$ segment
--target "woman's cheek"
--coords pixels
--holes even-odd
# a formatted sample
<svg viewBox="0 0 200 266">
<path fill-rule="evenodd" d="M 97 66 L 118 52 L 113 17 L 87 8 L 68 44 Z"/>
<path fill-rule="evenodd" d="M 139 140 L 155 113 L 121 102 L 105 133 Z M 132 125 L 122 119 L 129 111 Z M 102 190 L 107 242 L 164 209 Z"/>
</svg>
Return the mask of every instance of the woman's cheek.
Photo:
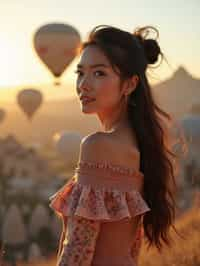
<svg viewBox="0 0 200 266">
<path fill-rule="evenodd" d="M 108 90 L 111 85 L 112 87 L 112 83 L 106 78 L 101 78 L 103 79 L 100 79 L 96 81 L 96 85 L 98 88 L 99 89 L 104 92 Z"/>
</svg>

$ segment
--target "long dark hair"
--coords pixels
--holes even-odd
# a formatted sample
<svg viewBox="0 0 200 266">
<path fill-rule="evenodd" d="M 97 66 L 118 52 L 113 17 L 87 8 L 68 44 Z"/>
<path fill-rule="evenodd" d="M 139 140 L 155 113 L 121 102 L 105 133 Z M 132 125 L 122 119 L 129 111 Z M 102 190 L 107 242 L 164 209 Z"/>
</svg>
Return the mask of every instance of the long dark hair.
<svg viewBox="0 0 200 266">
<path fill-rule="evenodd" d="M 148 249 L 151 245 L 155 245 L 160 252 L 163 246 L 162 241 L 170 247 L 171 246 L 169 232 L 171 226 L 176 230 L 173 224 L 176 216 L 176 206 L 175 194 L 177 187 L 175 178 L 179 156 L 172 150 L 173 146 L 169 136 L 174 136 L 170 133 L 167 121 L 172 122 L 172 116 L 160 108 L 154 99 L 149 82 L 146 76 L 146 71 L 149 66 L 154 64 L 158 61 L 159 57 L 164 58 L 164 56 L 157 41 L 158 36 L 158 30 L 155 27 L 149 26 L 138 28 L 132 33 L 127 32 L 111 26 L 103 25 L 99 25 L 93 29 L 90 33 L 87 41 L 82 44 L 81 51 L 89 45 L 97 45 L 106 56 L 114 69 L 119 74 L 121 83 L 136 73 L 140 79 L 136 89 L 129 95 L 128 104 L 128 115 L 131 128 L 134 130 L 138 143 L 141 156 L 140 165 L 140 169 L 144 174 L 144 197 L 152 211 L 144 213 L 143 221 L 144 235 L 148 238 Z M 156 39 L 147 38 L 151 30 L 157 35 Z M 182 140 L 178 142 L 186 145 Z"/>
</svg>

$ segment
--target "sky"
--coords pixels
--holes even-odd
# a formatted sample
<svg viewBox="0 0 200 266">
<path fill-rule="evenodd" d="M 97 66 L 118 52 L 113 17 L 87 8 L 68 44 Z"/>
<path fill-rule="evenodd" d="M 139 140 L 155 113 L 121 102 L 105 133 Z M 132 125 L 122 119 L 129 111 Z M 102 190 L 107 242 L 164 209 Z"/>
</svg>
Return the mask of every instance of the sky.
<svg viewBox="0 0 200 266">
<path fill-rule="evenodd" d="M 0 67 L 0 90 L 11 90 L 15 88 L 35 87 L 53 83 L 53 76 L 46 67 L 39 59 L 33 47 L 33 34 L 42 25 L 55 22 L 66 23 L 72 25 L 80 32 L 82 40 L 86 39 L 89 32 L 95 25 L 104 24 L 115 26 L 132 32 L 136 27 L 148 25 L 154 26 L 160 31 L 159 44 L 170 65 L 164 62 L 157 70 L 154 70 L 154 78 L 151 80 L 154 85 L 171 76 L 176 69 L 181 65 L 185 67 L 194 77 L 200 78 L 200 7 L 200 0 L 192 0 L 188 1 L 180 0 L 174 1 L 142 0 L 138 1 L 132 0 L 112 0 L 102 1 L 86 0 L 82 1 L 54 0 L 2 0 L 0 3 L 0 58 L 1 62 Z M 78 59 L 77 57 L 62 75 L 62 86 L 60 95 L 68 97 L 75 95 L 75 80 L 76 76 L 74 72 Z"/>
</svg>

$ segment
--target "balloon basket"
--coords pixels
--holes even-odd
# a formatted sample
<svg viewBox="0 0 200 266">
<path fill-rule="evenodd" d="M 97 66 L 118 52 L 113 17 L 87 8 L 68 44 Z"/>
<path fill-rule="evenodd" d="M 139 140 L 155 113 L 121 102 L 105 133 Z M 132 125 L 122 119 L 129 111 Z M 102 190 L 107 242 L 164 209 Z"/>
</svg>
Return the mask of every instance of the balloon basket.
<svg viewBox="0 0 200 266">
<path fill-rule="evenodd" d="M 61 84 L 61 82 L 59 81 L 55 81 L 54 84 L 54 86 L 60 86 Z"/>
</svg>

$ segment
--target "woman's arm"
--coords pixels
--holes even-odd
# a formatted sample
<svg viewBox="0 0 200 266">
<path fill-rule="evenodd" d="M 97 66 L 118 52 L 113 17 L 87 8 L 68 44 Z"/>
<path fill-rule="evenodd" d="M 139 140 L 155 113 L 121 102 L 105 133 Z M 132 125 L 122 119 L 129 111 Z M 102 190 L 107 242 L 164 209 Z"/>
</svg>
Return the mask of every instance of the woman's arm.
<svg viewBox="0 0 200 266">
<path fill-rule="evenodd" d="M 62 232 L 60 237 L 58 251 L 57 257 L 58 259 L 61 254 L 64 240 L 67 230 L 67 218 L 66 216 L 62 216 Z"/>
<path fill-rule="evenodd" d="M 100 223 L 99 221 L 87 219 L 83 217 L 77 216 L 68 217 L 68 224 L 67 229 L 63 243 L 62 250 L 59 258 L 58 259 L 57 266 L 87 266 L 91 265 L 95 250 L 96 241 L 100 230 Z"/>
</svg>

